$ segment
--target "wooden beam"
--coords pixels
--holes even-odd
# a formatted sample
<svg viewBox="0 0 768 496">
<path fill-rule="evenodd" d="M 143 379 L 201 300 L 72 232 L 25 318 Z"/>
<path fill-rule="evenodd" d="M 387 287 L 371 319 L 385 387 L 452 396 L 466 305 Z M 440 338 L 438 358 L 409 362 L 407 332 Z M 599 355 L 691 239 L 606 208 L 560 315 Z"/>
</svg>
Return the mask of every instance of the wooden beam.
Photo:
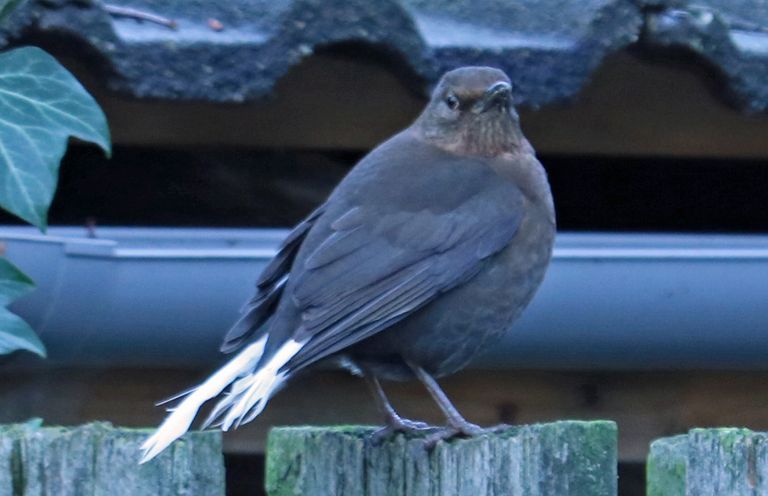
<svg viewBox="0 0 768 496">
<path fill-rule="evenodd" d="M 279 81 L 272 98 L 241 104 L 217 104 L 197 102 L 139 101 L 121 97 L 105 90 L 79 60 L 63 59 L 95 95 L 107 114 L 115 145 L 181 146 L 225 146 L 366 151 L 406 126 L 419 114 L 425 102 L 424 95 L 414 90 L 414 82 L 403 78 L 386 65 L 334 53 L 321 53 L 308 58 Z M 728 105 L 719 94 L 718 75 L 693 58 L 671 61 L 655 61 L 622 52 L 609 56 L 571 103 L 549 105 L 539 109 L 521 109 L 521 122 L 528 137 L 540 154 L 604 155 L 768 158 L 768 116 L 746 115 Z"/>
<path fill-rule="evenodd" d="M 482 425 L 505 423 L 525 424 L 566 419 L 607 419 L 616 421 L 619 426 L 619 456 L 622 461 L 644 461 L 652 439 L 688 432 L 689 428 L 734 425 L 768 431 L 768 395 L 762 394 L 768 381 L 768 372 L 561 372 L 494 370 L 468 370 L 440 381 L 445 390 L 467 418 Z M 154 403 L 198 383 L 210 370 L 125 369 L 117 370 L 7 370 L 0 371 L 0 422 L 20 422 L 32 417 L 41 417 L 51 424 L 74 425 L 103 419 L 122 426 L 157 426 L 166 413 Z M 267 431 L 274 425 L 379 424 L 380 418 L 366 388 L 360 379 L 341 372 L 317 371 L 296 379 L 275 397 L 257 420 L 224 436 L 225 452 L 252 453 L 263 452 Z M 404 416 L 437 424 L 444 421 L 427 394 L 417 383 L 393 383 L 384 385 L 396 407 Z"/>
<path fill-rule="evenodd" d="M 716 428 L 712 429 L 693 429 L 688 434 L 660 439 L 652 443 L 647 466 L 647 496 L 750 496 L 768 493 L 768 435 L 738 428 Z"/>
<path fill-rule="evenodd" d="M 198 495 L 225 496 L 225 479 L 220 434 L 212 432 L 192 434 L 162 453 L 155 459 L 143 465 L 138 464 L 141 444 L 150 431 L 112 427 L 109 423 L 96 423 L 74 427 L 42 427 L 39 421 L 31 421 L 24 424 L 0 425 L 0 494 L 19 496 L 59 495 L 63 496 L 90 495 L 133 496 L 153 496 L 157 495 L 192 496 Z"/>
<path fill-rule="evenodd" d="M 300 427 L 275 429 L 270 433 L 267 452 L 266 487 L 269 496 L 285 496 L 297 494 L 339 496 L 504 496 L 517 494 L 529 496 L 615 496 L 617 492 L 616 427 L 612 422 L 559 422 L 515 427 L 471 439 L 458 439 L 439 443 L 431 450 L 426 449 L 422 436 L 406 437 L 400 435 L 378 444 L 371 443 L 372 428 L 350 427 Z"/>
</svg>

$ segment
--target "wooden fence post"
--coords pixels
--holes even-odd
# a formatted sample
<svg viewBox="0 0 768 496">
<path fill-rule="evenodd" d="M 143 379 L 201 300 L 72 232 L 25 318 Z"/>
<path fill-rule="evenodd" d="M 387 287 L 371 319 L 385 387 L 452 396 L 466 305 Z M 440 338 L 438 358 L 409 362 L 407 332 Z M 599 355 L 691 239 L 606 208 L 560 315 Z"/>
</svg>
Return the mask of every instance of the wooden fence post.
<svg viewBox="0 0 768 496">
<path fill-rule="evenodd" d="M 343 427 L 287 427 L 274 429 L 269 435 L 267 453 L 266 486 L 269 496 L 307 495 L 320 496 L 615 496 L 617 492 L 617 430 L 614 422 L 600 421 L 590 422 L 565 421 L 548 424 L 517 426 L 494 434 L 471 439 L 460 439 L 440 443 L 431 451 L 425 450 L 422 438 L 397 436 L 381 445 L 373 446 L 369 439 L 372 428 L 355 426 Z"/>
<path fill-rule="evenodd" d="M 225 482 L 221 438 L 218 432 L 190 433 L 152 461 L 139 466 L 140 445 L 151 430 L 116 428 L 107 423 L 94 423 L 76 427 L 42 427 L 39 420 L 20 424 L 0 426 L 0 495 L 17 496 L 204 496 L 225 496 Z"/>
<path fill-rule="evenodd" d="M 737 428 L 718 428 L 714 429 L 692 429 L 688 434 L 655 440 L 651 445 L 647 468 L 647 496 L 752 496 L 768 494 L 768 434 Z"/>
</svg>

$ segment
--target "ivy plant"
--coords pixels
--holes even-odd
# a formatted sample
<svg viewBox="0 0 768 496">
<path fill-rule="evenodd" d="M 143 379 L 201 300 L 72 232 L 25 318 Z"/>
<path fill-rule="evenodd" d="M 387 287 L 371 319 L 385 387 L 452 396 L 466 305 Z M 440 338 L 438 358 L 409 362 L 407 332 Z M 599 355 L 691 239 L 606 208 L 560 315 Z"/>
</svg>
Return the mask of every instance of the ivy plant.
<svg viewBox="0 0 768 496">
<path fill-rule="evenodd" d="M 110 135 L 105 116 L 97 103 L 75 78 L 49 54 L 37 47 L 22 47 L 0 53 L 0 207 L 28 222 L 44 232 L 47 226 L 47 213 L 55 192 L 60 162 L 66 150 L 70 137 L 99 145 L 108 156 L 111 151 Z M 6 308 L 12 301 L 33 289 L 32 281 L 6 259 L 0 257 L 0 355 L 17 350 L 27 350 L 44 357 L 46 353 L 45 347 L 26 322 Z M 0 5 L 0 15 L 5 13 L 4 5 Z"/>
</svg>

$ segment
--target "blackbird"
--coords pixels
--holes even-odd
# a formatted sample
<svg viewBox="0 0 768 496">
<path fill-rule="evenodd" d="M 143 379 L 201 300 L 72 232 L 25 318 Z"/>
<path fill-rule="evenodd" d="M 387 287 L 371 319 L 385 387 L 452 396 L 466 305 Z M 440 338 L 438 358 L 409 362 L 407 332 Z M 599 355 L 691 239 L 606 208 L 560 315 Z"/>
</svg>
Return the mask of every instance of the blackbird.
<svg viewBox="0 0 768 496">
<path fill-rule="evenodd" d="M 446 416 L 447 425 L 431 435 L 433 440 L 484 432 L 463 418 L 434 380 L 464 368 L 485 344 L 507 331 L 538 289 L 550 260 L 555 233 L 554 207 L 546 174 L 520 128 L 518 116 L 512 105 L 512 86 L 505 72 L 489 67 L 464 67 L 444 74 L 426 107 L 412 125 L 374 149 L 355 166 L 321 205 L 292 230 L 258 279 L 256 296 L 244 306 L 242 317 L 225 336 L 221 351 L 239 353 L 200 385 L 176 397 L 180 402 L 144 445 L 143 463 L 154 457 L 188 430 L 202 403 L 225 392 L 203 425 L 218 425 L 224 431 L 255 419 L 275 392 L 294 374 L 320 361 L 330 361 L 365 376 L 386 419 L 384 433 L 422 429 L 425 425 L 399 417 L 388 401 L 379 380 L 419 379 Z"/>
</svg>

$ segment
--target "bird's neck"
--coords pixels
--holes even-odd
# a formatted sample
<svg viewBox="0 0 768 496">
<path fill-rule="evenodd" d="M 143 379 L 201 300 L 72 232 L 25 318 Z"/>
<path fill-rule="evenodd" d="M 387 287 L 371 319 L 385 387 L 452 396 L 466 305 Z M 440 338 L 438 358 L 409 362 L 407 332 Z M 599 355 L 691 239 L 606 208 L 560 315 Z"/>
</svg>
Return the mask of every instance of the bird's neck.
<svg viewBox="0 0 768 496">
<path fill-rule="evenodd" d="M 461 150 L 464 154 L 482 156 L 493 157 L 509 153 L 514 153 L 520 150 L 524 138 L 518 125 L 513 121 L 506 119 L 494 119 L 477 126 L 469 128 L 464 134 L 461 144 Z"/>
<path fill-rule="evenodd" d="M 426 125 L 418 126 L 418 133 L 420 138 L 429 143 L 451 153 L 468 156 L 487 157 L 497 157 L 505 154 L 518 152 L 524 147 L 525 139 L 517 122 L 510 119 L 494 119 L 460 130 L 447 133 L 443 130 L 434 126 Z"/>
</svg>

